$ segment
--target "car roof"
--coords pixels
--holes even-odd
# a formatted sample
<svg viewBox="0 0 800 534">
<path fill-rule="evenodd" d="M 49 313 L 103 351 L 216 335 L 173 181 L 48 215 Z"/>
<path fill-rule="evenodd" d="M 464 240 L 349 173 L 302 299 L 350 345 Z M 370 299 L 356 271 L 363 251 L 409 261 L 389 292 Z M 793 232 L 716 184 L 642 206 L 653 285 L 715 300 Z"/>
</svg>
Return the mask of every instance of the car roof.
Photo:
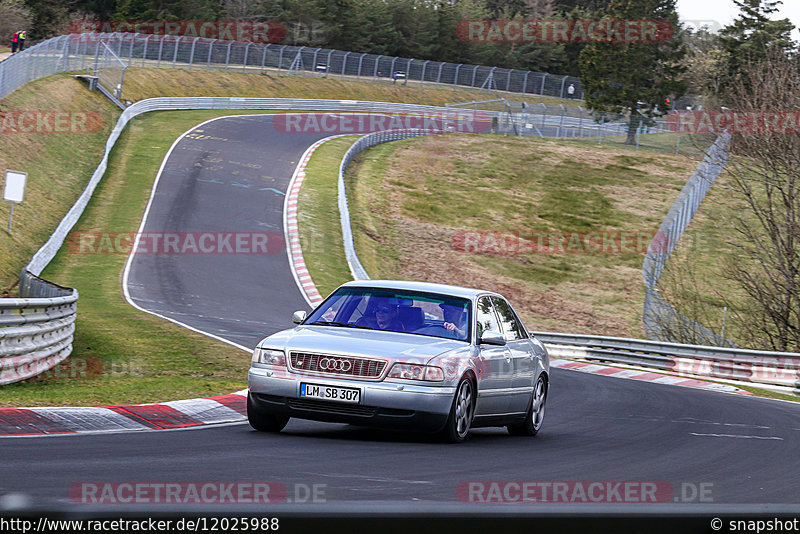
<svg viewBox="0 0 800 534">
<path fill-rule="evenodd" d="M 441 294 L 472 299 L 479 295 L 490 293 L 495 295 L 499 294 L 490 291 L 451 285 L 426 282 L 410 281 L 384 280 L 361 280 L 348 282 L 342 285 L 342 287 L 352 287 L 375 288 L 416 291 Z"/>
</svg>

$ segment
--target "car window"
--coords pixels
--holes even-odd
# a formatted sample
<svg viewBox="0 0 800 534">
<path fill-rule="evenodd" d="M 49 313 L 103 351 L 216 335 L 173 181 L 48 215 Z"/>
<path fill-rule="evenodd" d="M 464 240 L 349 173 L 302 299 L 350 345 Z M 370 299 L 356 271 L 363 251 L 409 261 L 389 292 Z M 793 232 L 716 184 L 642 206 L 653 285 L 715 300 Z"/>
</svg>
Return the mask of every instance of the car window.
<svg viewBox="0 0 800 534">
<path fill-rule="evenodd" d="M 477 303 L 477 311 L 476 315 L 477 329 L 478 340 L 484 331 L 492 331 L 501 332 L 501 330 L 492 304 L 489 297 L 481 297 Z"/>
<path fill-rule="evenodd" d="M 524 331 L 519 320 L 509 305 L 503 298 L 496 297 L 491 298 L 497 312 L 507 341 L 511 341 L 526 338 L 527 336 Z"/>
<path fill-rule="evenodd" d="M 303 324 L 390 331 L 458 340 L 468 342 L 470 338 L 471 304 L 469 299 L 456 296 L 407 290 L 363 287 L 341 287 L 312 312 Z"/>
</svg>

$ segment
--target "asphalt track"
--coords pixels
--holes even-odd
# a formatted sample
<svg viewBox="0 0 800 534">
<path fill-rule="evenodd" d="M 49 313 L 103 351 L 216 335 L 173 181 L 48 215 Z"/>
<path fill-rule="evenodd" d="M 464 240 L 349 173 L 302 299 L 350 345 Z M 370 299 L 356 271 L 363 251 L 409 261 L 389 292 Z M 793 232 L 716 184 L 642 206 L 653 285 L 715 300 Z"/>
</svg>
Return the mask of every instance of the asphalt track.
<svg viewBox="0 0 800 534">
<path fill-rule="evenodd" d="M 293 420 L 279 435 L 261 434 L 244 423 L 193 430 L 4 439 L 0 492 L 25 492 L 41 505 L 69 504 L 69 487 L 80 482 L 200 482 L 275 481 L 286 486 L 290 497 L 299 485 L 323 484 L 327 501 L 458 502 L 458 485 L 470 481 L 645 481 L 669 484 L 673 490 L 666 502 L 699 502 L 699 485 L 707 489 L 704 498 L 717 503 L 800 503 L 797 474 L 800 445 L 800 405 L 592 375 L 554 368 L 545 426 L 537 438 L 510 437 L 503 429 L 478 429 L 461 445 L 443 445 L 426 436 L 390 433 L 342 425 Z M 271 129 L 271 116 L 218 119 L 183 137 L 166 160 L 145 224 L 146 232 L 282 232 L 283 194 L 300 156 L 313 141 L 330 134 L 280 134 Z M 139 306 L 247 347 L 270 332 L 289 327 L 291 311 L 308 308 L 291 275 L 285 251 L 274 254 L 144 254 L 135 256 L 128 278 L 131 299 Z"/>
</svg>

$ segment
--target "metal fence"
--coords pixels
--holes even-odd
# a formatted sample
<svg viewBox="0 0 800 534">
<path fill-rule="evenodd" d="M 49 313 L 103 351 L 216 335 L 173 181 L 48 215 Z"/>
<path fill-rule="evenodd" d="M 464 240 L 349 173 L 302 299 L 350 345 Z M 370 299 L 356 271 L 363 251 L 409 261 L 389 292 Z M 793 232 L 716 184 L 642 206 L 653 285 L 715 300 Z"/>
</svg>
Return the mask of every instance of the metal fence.
<svg viewBox="0 0 800 534">
<path fill-rule="evenodd" d="M 71 352 L 75 326 L 78 292 L 74 289 L 61 287 L 41 279 L 27 271 L 23 271 L 20 286 L 20 298 L 0 299 L 0 385 L 20 381 L 37 375 L 53 367 L 65 359 Z"/>
<path fill-rule="evenodd" d="M 391 141 L 418 137 L 442 132 L 415 130 L 386 131 L 373 133 L 363 136 L 351 146 L 345 154 L 340 165 L 337 184 L 338 204 L 345 254 L 347 262 L 354 280 L 366 280 L 370 279 L 365 269 L 358 258 L 355 250 L 353 236 L 344 180 L 344 175 L 349 164 L 360 152 L 372 146 Z"/>
<path fill-rule="evenodd" d="M 727 150 L 731 135 L 726 133 L 719 136 L 712 146 L 707 150 L 704 158 L 693 175 L 689 179 L 665 218 L 645 257 L 642 270 L 646 291 L 643 314 L 644 331 L 649 338 L 669 341 L 690 341 L 694 343 L 721 346 L 736 346 L 715 332 L 680 314 L 658 295 L 657 284 L 672 252 L 697 211 L 711 186 L 723 170 L 728 158 Z"/>
<path fill-rule="evenodd" d="M 94 65 L 104 52 L 104 42 L 126 66 L 198 69 L 308 76 L 445 88 L 471 88 L 489 92 L 505 92 L 526 95 L 542 95 L 566 98 L 571 84 L 578 101 L 582 94 L 579 78 L 536 72 L 485 66 L 457 64 L 308 47 L 208 39 L 198 37 L 121 33 L 85 33 L 59 36 L 30 47 L 0 64 L 0 98 L 29 81 L 52 73 L 87 69 Z"/>
</svg>

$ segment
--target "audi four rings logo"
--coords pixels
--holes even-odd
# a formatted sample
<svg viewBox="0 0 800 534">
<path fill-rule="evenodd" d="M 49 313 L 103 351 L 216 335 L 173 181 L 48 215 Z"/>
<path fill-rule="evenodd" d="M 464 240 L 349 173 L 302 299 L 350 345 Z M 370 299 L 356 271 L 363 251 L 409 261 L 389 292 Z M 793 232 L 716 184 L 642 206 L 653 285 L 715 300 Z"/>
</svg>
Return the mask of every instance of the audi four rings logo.
<svg viewBox="0 0 800 534">
<path fill-rule="evenodd" d="M 342 359 L 335 359 L 326 357 L 319 360 L 318 366 L 320 370 L 327 371 L 334 371 L 349 372 L 352 368 L 352 362 L 348 360 Z"/>
</svg>

